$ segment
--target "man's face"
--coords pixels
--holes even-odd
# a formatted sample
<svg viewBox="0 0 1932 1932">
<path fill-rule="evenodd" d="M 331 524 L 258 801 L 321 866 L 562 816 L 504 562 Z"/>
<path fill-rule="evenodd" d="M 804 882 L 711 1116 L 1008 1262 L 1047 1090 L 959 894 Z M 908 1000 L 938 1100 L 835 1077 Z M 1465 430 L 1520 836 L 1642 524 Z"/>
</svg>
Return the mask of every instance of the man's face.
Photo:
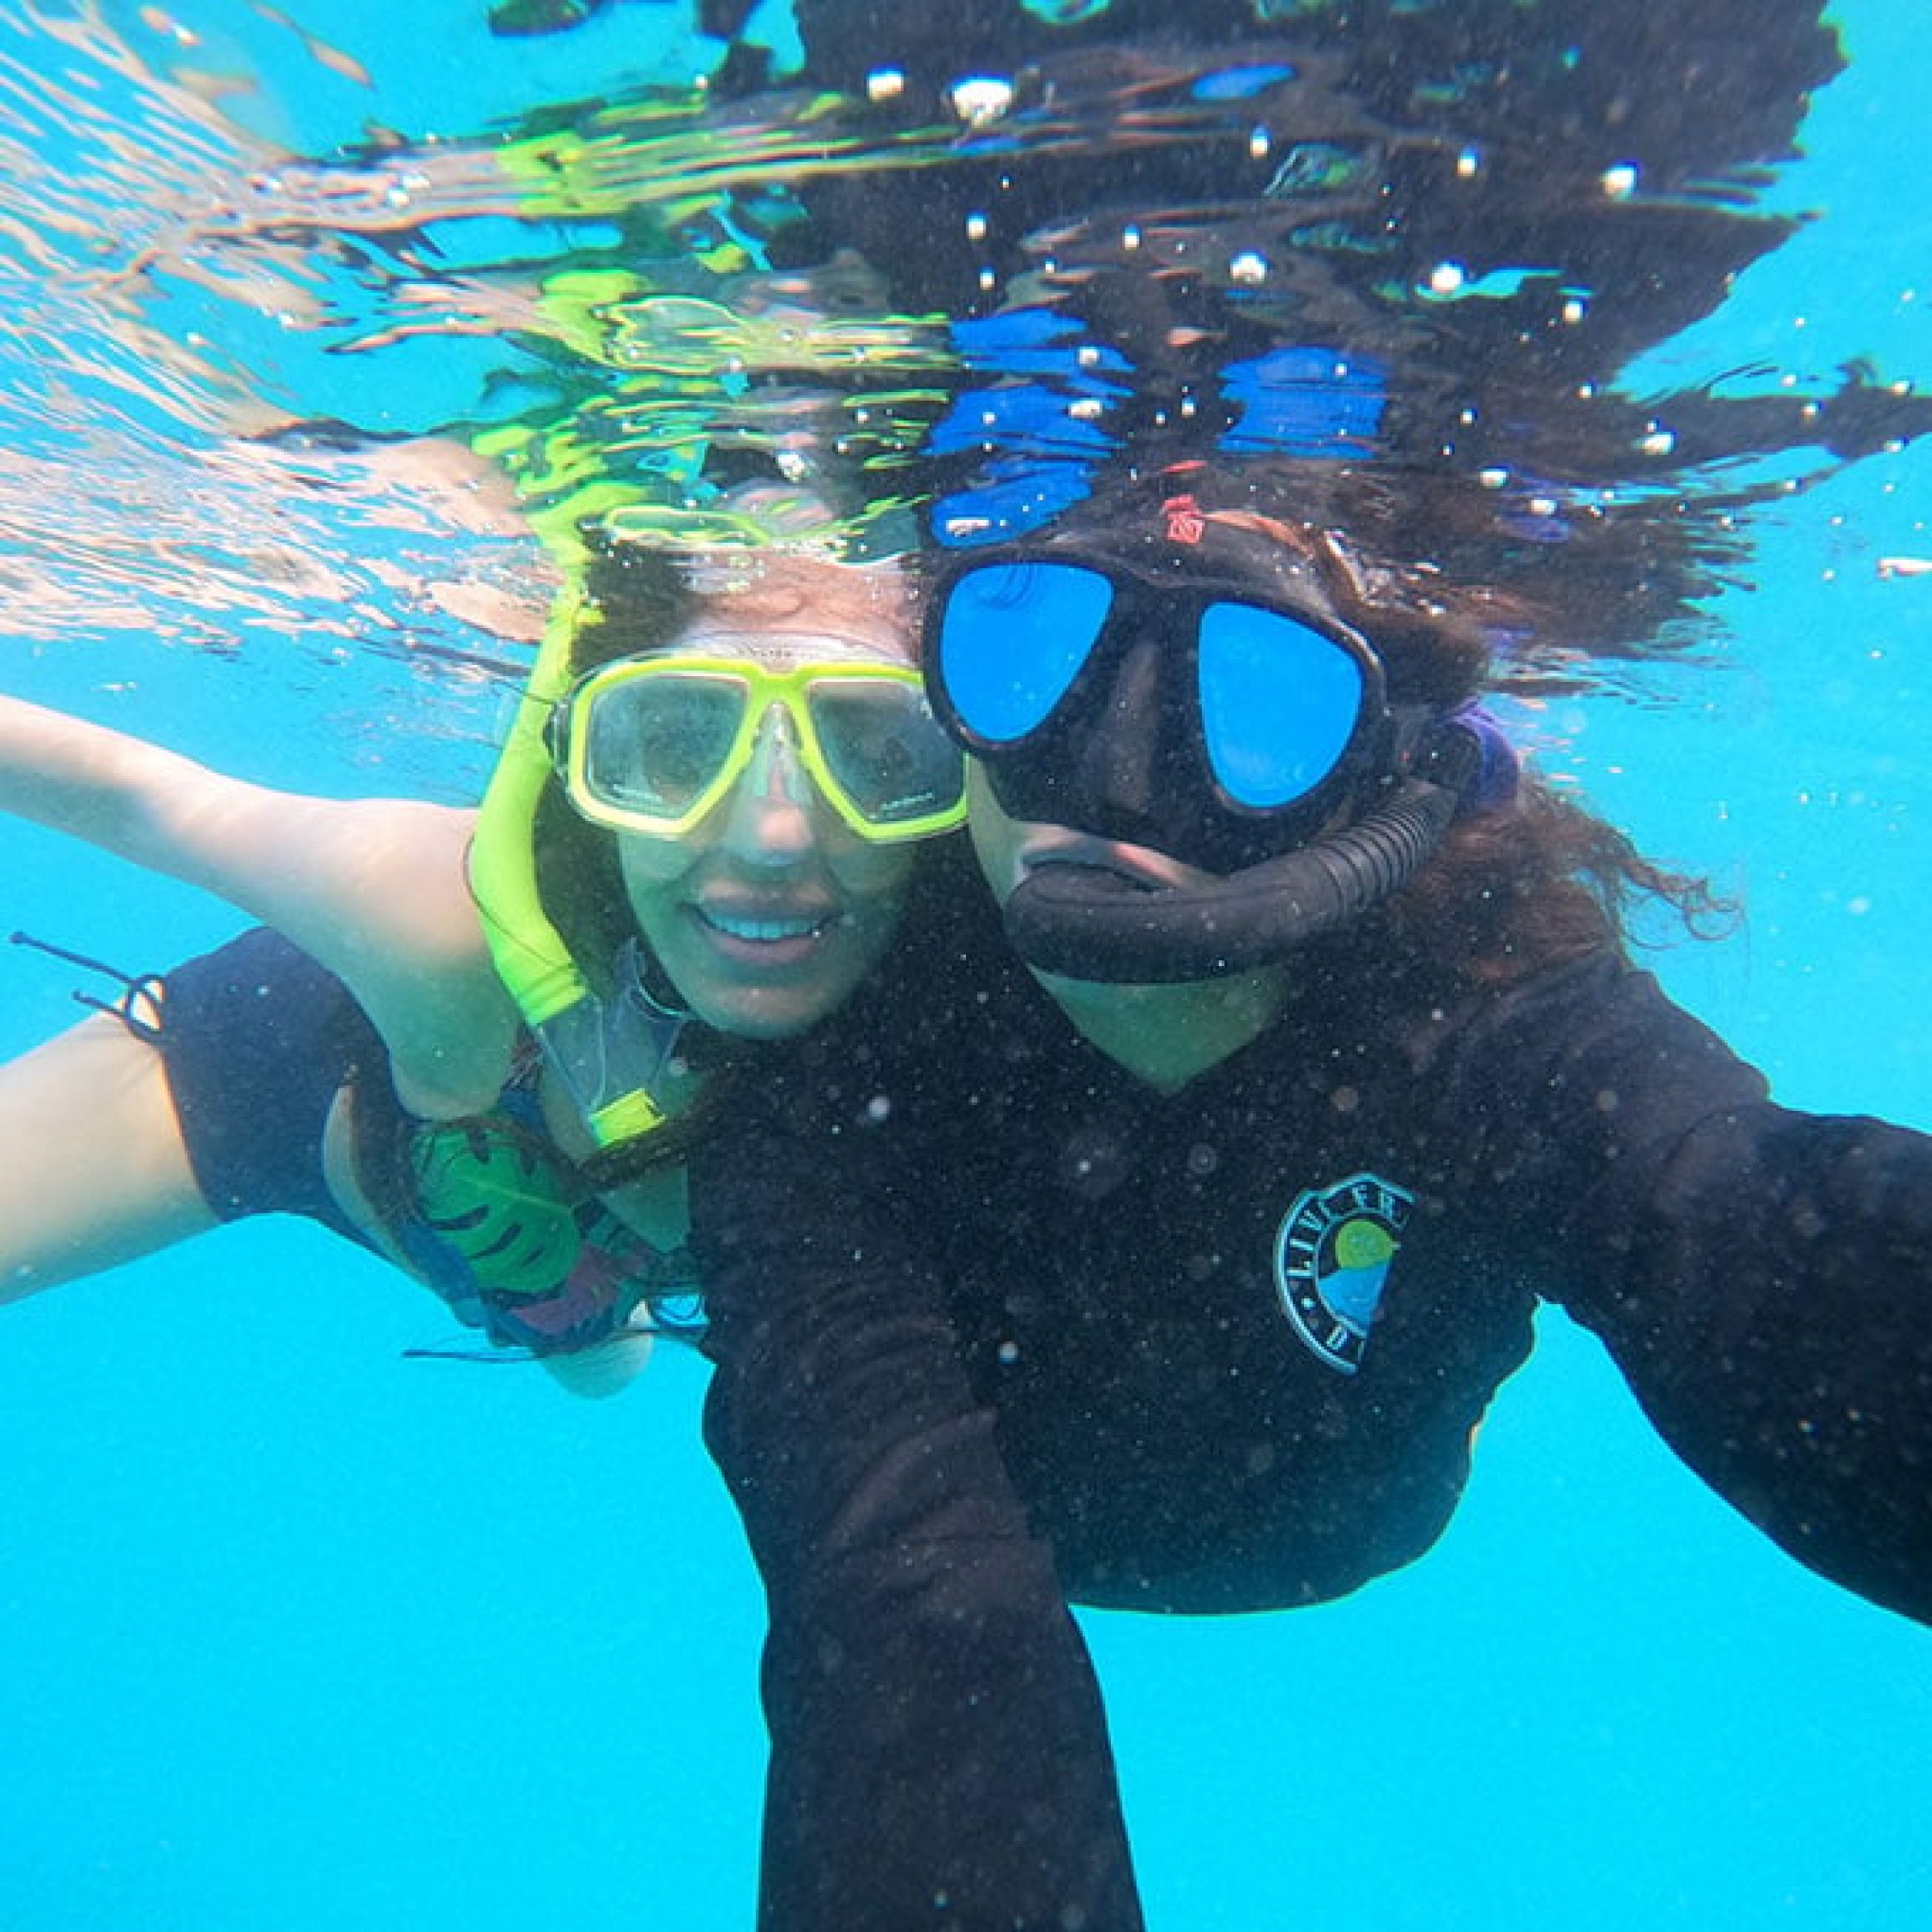
<svg viewBox="0 0 1932 1932">
<path fill-rule="evenodd" d="M 1015 819 L 999 803 L 983 766 L 968 761 L 968 790 L 970 836 L 983 873 L 997 901 L 1002 905 L 1029 872 L 1051 864 L 1079 865 L 1114 871 L 1143 886 L 1186 887 L 1208 883 L 1214 876 L 1146 846 L 1097 836 L 1069 826 Z"/>
</svg>

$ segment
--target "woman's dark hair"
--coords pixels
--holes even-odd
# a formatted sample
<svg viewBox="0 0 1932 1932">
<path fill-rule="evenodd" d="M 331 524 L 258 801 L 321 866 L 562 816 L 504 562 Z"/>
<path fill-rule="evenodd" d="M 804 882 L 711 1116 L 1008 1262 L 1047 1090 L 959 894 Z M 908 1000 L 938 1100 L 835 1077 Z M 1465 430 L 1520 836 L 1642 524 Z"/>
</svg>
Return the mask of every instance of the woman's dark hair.
<svg viewBox="0 0 1932 1932">
<path fill-rule="evenodd" d="M 597 991 L 605 993 L 617 956 L 634 931 L 613 836 L 584 819 L 571 806 L 555 775 L 547 782 L 535 815 L 533 834 L 539 894 L 545 911 Z M 573 679 L 614 659 L 672 640 L 687 624 L 697 601 L 687 574 L 671 552 L 641 546 L 597 545 L 592 548 L 583 578 L 578 621 L 571 641 L 570 668 Z"/>
<path fill-rule="evenodd" d="M 1498 987 L 1630 938 L 1631 914 L 1645 902 L 1662 905 L 1695 938 L 1715 937 L 1731 924 L 1736 911 L 1702 877 L 1674 872 L 1645 857 L 1625 833 L 1528 776 L 1509 804 L 1469 814 L 1453 824 L 1435 857 L 1378 915 L 1392 941 L 1432 958 L 1464 985 Z"/>
</svg>

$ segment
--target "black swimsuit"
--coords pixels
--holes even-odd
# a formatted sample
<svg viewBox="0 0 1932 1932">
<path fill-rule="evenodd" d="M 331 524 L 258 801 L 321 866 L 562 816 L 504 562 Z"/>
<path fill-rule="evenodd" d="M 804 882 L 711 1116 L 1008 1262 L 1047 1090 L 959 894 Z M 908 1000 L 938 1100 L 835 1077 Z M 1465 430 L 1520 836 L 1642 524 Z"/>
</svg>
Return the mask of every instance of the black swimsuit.
<svg viewBox="0 0 1932 1932">
<path fill-rule="evenodd" d="M 493 1345 L 545 1355 L 581 1350 L 638 1323 L 696 1331 L 702 1324 L 692 1265 L 685 1249 L 661 1249 L 630 1228 L 573 1178 L 543 1133 L 536 1105 L 537 1058 L 533 1049 L 519 1051 L 511 1081 L 489 1114 L 438 1130 L 414 1119 L 396 1100 L 382 1041 L 341 982 L 277 933 L 258 928 L 166 976 L 159 1039 L 191 1165 L 204 1199 L 224 1220 L 281 1211 L 308 1216 L 372 1249 L 376 1244 L 345 1216 L 327 1186 L 323 1167 L 323 1134 L 339 1092 L 353 1089 L 357 1170 L 390 1240 L 467 1327 L 481 1329 Z M 533 1166 L 564 1187 L 580 1244 L 566 1274 L 535 1293 L 493 1287 L 458 1245 L 427 1220 L 415 1195 L 409 1157 L 414 1137 L 436 1131 L 511 1137 L 528 1149 Z"/>
</svg>

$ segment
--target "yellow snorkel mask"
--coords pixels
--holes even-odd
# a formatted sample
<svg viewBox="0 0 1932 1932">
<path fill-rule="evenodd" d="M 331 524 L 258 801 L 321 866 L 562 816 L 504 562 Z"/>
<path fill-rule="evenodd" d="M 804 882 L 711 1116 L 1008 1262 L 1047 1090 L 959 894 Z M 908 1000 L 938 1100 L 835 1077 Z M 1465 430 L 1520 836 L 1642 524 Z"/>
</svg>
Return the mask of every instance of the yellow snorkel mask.
<svg viewBox="0 0 1932 1932">
<path fill-rule="evenodd" d="M 634 941 L 610 993 L 598 992 L 545 908 L 536 873 L 535 822 L 549 785 L 557 782 L 580 818 L 611 832 L 680 840 L 722 803 L 746 769 L 766 716 L 782 712 L 800 764 L 822 799 L 850 831 L 873 843 L 901 843 L 952 830 L 965 819 L 964 762 L 927 708 L 921 675 L 908 665 L 852 661 L 809 663 L 776 671 L 752 660 L 666 647 L 605 663 L 580 675 L 573 671 L 574 642 L 588 606 L 576 583 L 559 600 L 481 807 L 470 858 L 470 880 L 497 972 L 602 1154 L 661 1128 L 678 1037 L 689 1017 L 654 1000 L 645 987 Z"/>
<path fill-rule="evenodd" d="M 853 834 L 873 844 L 924 839 L 957 827 L 965 818 L 964 758 L 943 733 L 927 701 L 923 676 L 911 664 L 809 660 L 778 671 L 751 659 L 668 648 L 614 661 L 588 672 L 552 715 L 548 741 L 568 798 L 581 818 L 606 828 L 675 840 L 691 834 L 749 770 L 764 720 L 775 709 L 786 714 L 795 754 L 819 795 Z M 782 634 L 763 632 L 764 644 L 787 642 Z"/>
</svg>

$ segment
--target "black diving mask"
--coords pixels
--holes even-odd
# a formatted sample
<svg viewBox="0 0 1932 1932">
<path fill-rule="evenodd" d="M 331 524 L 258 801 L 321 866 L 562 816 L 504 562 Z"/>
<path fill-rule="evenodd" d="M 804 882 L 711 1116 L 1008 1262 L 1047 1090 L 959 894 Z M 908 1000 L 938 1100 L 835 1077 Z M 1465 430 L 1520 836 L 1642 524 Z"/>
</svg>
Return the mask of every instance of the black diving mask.
<svg viewBox="0 0 1932 1932">
<path fill-rule="evenodd" d="M 1005 547 L 962 559 L 940 578 L 926 625 L 926 669 L 935 712 L 956 740 L 984 764 L 1000 804 L 1013 816 L 1136 843 L 1211 872 L 1238 871 L 1303 844 L 1385 777 L 1395 734 L 1381 662 L 1364 638 L 1318 612 L 1260 598 L 1249 584 L 1137 568 L 1114 559 Z"/>
<path fill-rule="evenodd" d="M 1043 969 L 1096 980 L 1158 982 L 1209 977 L 1272 961 L 1396 890 L 1435 846 L 1481 761 L 1482 743 L 1455 721 L 1418 708 L 1391 708 L 1381 660 L 1367 639 L 1320 609 L 1154 555 L 1146 565 L 1061 547 L 1001 547 L 961 556 L 940 574 L 925 618 L 924 663 L 935 714 L 985 768 L 994 796 L 1009 816 L 1148 848 L 1217 877 L 1203 887 L 1154 888 L 1098 867 L 1044 866 L 1021 882 L 1006 906 L 1009 933 L 1024 956 Z"/>
</svg>

